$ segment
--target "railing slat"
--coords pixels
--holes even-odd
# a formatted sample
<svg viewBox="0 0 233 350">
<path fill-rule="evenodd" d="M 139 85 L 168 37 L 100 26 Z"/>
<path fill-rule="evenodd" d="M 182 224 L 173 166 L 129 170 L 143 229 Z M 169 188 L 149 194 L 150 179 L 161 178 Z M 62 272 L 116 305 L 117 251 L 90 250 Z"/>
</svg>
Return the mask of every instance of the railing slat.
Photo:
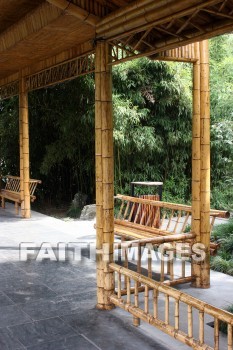
<svg viewBox="0 0 233 350">
<path fill-rule="evenodd" d="M 214 350 L 219 350 L 219 322 L 218 318 L 215 318 L 214 321 Z"/>
<path fill-rule="evenodd" d="M 155 289 L 153 289 L 153 312 L 154 318 L 157 318 L 158 316 L 158 291 Z"/>
<path fill-rule="evenodd" d="M 192 310 L 192 306 L 188 305 L 188 335 L 191 339 L 193 336 L 193 319 Z"/>
<path fill-rule="evenodd" d="M 228 350 L 232 350 L 233 344 L 233 328 L 231 324 L 228 324 Z"/>
<path fill-rule="evenodd" d="M 169 323 L 169 296 L 165 294 L 165 324 L 168 325 Z"/>
<path fill-rule="evenodd" d="M 204 312 L 200 311 L 199 312 L 199 338 L 200 344 L 203 344 L 204 342 Z"/>
<path fill-rule="evenodd" d="M 175 318 L 175 329 L 178 330 L 179 328 L 179 300 L 175 300 L 175 316 L 174 314 Z"/>
</svg>

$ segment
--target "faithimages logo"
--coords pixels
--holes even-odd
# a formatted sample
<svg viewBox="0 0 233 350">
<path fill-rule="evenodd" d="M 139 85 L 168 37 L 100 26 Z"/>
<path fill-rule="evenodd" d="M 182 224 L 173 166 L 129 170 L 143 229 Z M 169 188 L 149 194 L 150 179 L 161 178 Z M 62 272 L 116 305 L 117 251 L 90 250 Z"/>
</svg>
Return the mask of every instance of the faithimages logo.
<svg viewBox="0 0 233 350">
<path fill-rule="evenodd" d="M 122 243 L 115 242 L 114 247 L 114 261 L 120 260 L 122 261 L 135 262 L 140 258 L 143 263 L 150 259 L 154 262 L 163 260 L 164 261 L 171 261 L 176 259 L 184 261 L 193 260 L 197 262 L 204 261 L 206 256 L 206 249 L 204 244 L 200 243 L 191 244 L 187 243 L 178 243 L 180 242 L 157 244 L 148 243 L 141 246 L 137 243 L 130 241 L 125 241 Z M 94 261 L 98 255 L 101 255 L 103 260 L 107 262 L 112 251 L 112 247 L 108 244 L 104 242 L 102 249 L 96 250 L 95 242 L 87 242 L 60 242 L 56 244 L 48 242 L 44 242 L 40 245 L 32 242 L 22 242 L 19 247 L 19 261 L 26 261 L 30 260 L 41 261 L 45 260 L 54 261 L 81 261 L 83 257 L 87 257 Z"/>
</svg>

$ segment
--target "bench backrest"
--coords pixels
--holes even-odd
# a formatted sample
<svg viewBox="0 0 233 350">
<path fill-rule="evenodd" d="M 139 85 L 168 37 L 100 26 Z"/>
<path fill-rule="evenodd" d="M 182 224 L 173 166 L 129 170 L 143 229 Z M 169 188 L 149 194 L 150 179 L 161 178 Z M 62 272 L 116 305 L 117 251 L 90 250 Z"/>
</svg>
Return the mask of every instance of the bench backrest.
<svg viewBox="0 0 233 350">
<path fill-rule="evenodd" d="M 138 224 L 150 227 L 154 227 L 174 233 L 183 233 L 186 229 L 189 221 L 188 220 L 192 213 L 192 207 L 188 205 L 184 205 L 166 202 L 151 200 L 143 198 L 132 197 L 128 196 L 120 195 L 116 195 L 115 199 L 122 202 L 119 210 L 116 215 L 116 219 L 121 220 L 125 220 L 133 223 L 137 225 Z M 221 218 L 229 217 L 229 213 L 225 211 L 211 210 L 210 209 L 210 214 L 211 222 L 210 220 L 211 230 L 212 230 L 216 217 L 223 217 Z"/>
<path fill-rule="evenodd" d="M 20 191 L 20 177 L 12 176 L 8 175 L 4 177 L 6 180 L 5 190 L 12 191 L 10 192 L 15 192 L 19 193 Z M 37 184 L 39 184 L 42 182 L 39 180 L 33 179 L 29 179 L 29 186 L 30 196 L 33 196 L 37 186 Z"/>
</svg>

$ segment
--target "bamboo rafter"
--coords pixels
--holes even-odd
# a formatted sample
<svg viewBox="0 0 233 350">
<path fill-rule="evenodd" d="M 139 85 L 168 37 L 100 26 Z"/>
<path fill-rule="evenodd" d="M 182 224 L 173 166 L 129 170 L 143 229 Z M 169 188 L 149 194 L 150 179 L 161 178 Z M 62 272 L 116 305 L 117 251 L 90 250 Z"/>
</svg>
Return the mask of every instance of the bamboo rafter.
<svg viewBox="0 0 233 350">
<path fill-rule="evenodd" d="M 193 1 L 192 4 L 186 3 L 180 0 L 175 3 L 171 0 L 164 6 L 164 2 L 149 2 L 149 4 L 145 5 L 143 11 L 131 10 L 130 9 L 121 15 L 114 18 L 112 14 L 108 16 L 97 25 L 97 33 L 98 35 L 110 40 L 114 38 L 115 39 L 126 37 L 130 34 L 134 34 L 156 26 L 167 25 L 166 29 L 172 28 L 178 19 L 184 19 L 185 26 L 179 31 L 181 32 L 185 29 L 187 25 L 194 17 L 198 17 L 199 12 L 207 10 L 213 11 L 219 16 L 230 15 L 222 12 L 226 5 L 226 3 L 223 8 L 216 9 L 215 5 L 223 3 L 223 0 L 196 1 L 196 5 Z M 173 15 L 170 14 L 169 2 L 173 7 Z M 228 5 L 231 10 L 232 5 L 230 0 L 228 0 Z M 197 34 L 193 33 L 194 37 Z M 177 31 L 177 26 L 175 32 Z"/>
<path fill-rule="evenodd" d="M 119 54 L 113 53 L 113 64 L 115 64 L 136 58 L 147 56 L 151 56 L 160 59 L 164 56 L 163 51 L 173 51 L 172 60 L 191 62 L 196 60 L 191 51 L 182 55 L 174 56 L 174 50 L 180 47 L 182 52 L 183 47 L 191 45 L 194 41 L 198 41 L 210 37 L 210 32 L 214 32 L 217 35 L 223 33 L 223 31 L 230 31 L 233 29 L 232 14 L 226 9 L 226 5 L 231 9 L 231 4 L 229 0 L 222 6 L 215 8 L 216 3 L 222 5 L 224 3 L 219 0 L 211 0 L 181 11 L 174 15 L 162 16 L 166 11 L 162 8 L 157 9 L 156 3 L 148 5 L 148 9 L 154 9 L 154 15 L 148 12 L 148 18 L 146 17 L 145 24 L 140 26 L 140 20 L 131 14 L 117 18 L 111 24 L 111 28 L 109 22 L 97 25 L 97 33 L 102 34 L 104 29 L 109 25 L 109 30 L 105 33 L 106 38 L 113 45 L 121 47 Z M 205 13 L 219 17 L 219 20 L 215 21 L 214 25 L 207 21 L 203 25 L 203 17 Z M 117 34 L 121 29 L 121 25 L 126 30 L 121 34 Z M 127 23 L 123 21 L 129 17 L 131 19 Z M 158 17 L 160 12 L 162 18 Z M 141 19 L 143 24 L 143 15 Z M 134 26 L 134 18 L 136 22 Z M 116 22 L 116 27 L 113 26 Z"/>
<path fill-rule="evenodd" d="M 142 320 L 152 325 L 183 343 L 195 349 L 204 350 L 220 349 L 219 321 L 227 322 L 228 333 L 227 340 L 227 349 L 232 350 L 233 343 L 232 341 L 233 319 L 233 314 L 211 305 L 178 290 L 174 289 L 166 284 L 157 282 L 136 272 L 130 270 L 112 262 L 109 266 L 115 273 L 115 293 L 109 297 L 110 301 L 114 304 L 129 312 L 133 315 L 133 321 L 136 326 Z M 205 334 L 205 317 L 213 317 L 214 321 L 214 337 L 213 335 L 214 348 L 209 344 L 206 343 Z M 184 330 L 180 322 L 181 314 L 183 320 L 186 316 L 187 324 L 187 330 Z M 198 334 L 193 333 L 194 322 L 198 322 Z M 144 292 L 144 297 L 139 305 L 138 292 Z M 126 279 L 126 289 L 122 289 L 122 278 Z M 164 317 L 157 311 L 164 305 Z M 197 319 L 193 318 L 195 313 L 197 313 Z"/>
<path fill-rule="evenodd" d="M 136 56 L 141 56 L 139 51 L 137 49 L 143 41 L 149 48 L 153 45 L 148 44 L 144 39 L 149 31 L 148 29 L 142 36 L 138 41 L 134 40 L 134 46 L 132 49 L 129 42 L 133 40 L 133 35 L 127 40 L 123 43 L 119 43 L 115 41 L 110 42 L 112 46 L 112 58 L 111 65 L 115 65 L 125 61 L 133 59 Z M 191 44 L 184 46 L 170 50 L 162 51 L 150 56 L 152 59 L 157 60 L 175 61 L 184 62 L 188 62 L 192 63 L 196 61 L 194 49 L 194 44 Z"/>
<path fill-rule="evenodd" d="M 94 50 L 84 55 L 53 67 L 47 69 L 27 77 L 26 78 L 26 86 L 28 91 L 36 90 L 37 89 L 58 83 L 67 80 L 75 78 L 79 76 L 87 74 L 95 71 L 95 63 Z"/>
<path fill-rule="evenodd" d="M 95 27 L 95 25 L 99 22 L 100 18 L 90 11 L 90 8 L 89 11 L 88 11 L 79 6 L 78 5 L 75 1 L 59 0 L 47 0 L 47 2 L 57 7 L 63 11 L 78 18 L 80 20 L 90 25 Z M 95 10 L 101 6 L 95 6 Z"/>
</svg>

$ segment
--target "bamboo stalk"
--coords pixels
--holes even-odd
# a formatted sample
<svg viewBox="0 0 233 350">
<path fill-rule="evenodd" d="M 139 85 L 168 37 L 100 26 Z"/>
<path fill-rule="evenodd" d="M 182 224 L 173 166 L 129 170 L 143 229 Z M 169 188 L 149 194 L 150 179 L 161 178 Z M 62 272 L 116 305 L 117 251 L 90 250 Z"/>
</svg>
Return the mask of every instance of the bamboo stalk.
<svg viewBox="0 0 233 350">
<path fill-rule="evenodd" d="M 135 207 L 135 203 L 132 204 L 134 205 L 132 205 L 129 217 L 128 221 L 131 222 Z"/>
<path fill-rule="evenodd" d="M 148 286 L 145 286 L 144 301 L 145 309 L 145 313 L 147 313 L 148 315 L 149 311 L 149 290 Z"/>
<path fill-rule="evenodd" d="M 233 344 L 233 326 L 230 324 L 228 324 L 228 350 L 232 350 Z"/>
<path fill-rule="evenodd" d="M 175 300 L 175 316 L 174 314 L 175 320 L 175 330 L 178 330 L 179 328 L 179 300 Z"/>
<path fill-rule="evenodd" d="M 215 318 L 214 321 L 214 350 L 219 350 L 219 322 L 218 318 Z"/>
<path fill-rule="evenodd" d="M 118 298 L 121 298 L 121 275 L 122 274 L 118 273 L 118 281 L 117 285 L 118 291 Z"/>
<path fill-rule="evenodd" d="M 199 312 L 199 338 L 200 344 L 203 344 L 204 342 L 204 312 L 200 311 Z"/>
<path fill-rule="evenodd" d="M 200 227 L 201 243 L 205 244 L 206 252 L 206 258 L 201 266 L 200 285 L 203 288 L 208 288 L 210 285 L 210 256 L 209 252 L 210 246 L 210 109 L 209 100 L 210 96 L 209 91 L 209 62 L 208 41 L 204 41 L 200 43 L 200 95 L 201 129 L 200 131 L 201 135 L 201 158 L 200 197 L 200 212 L 201 218 Z"/>
<path fill-rule="evenodd" d="M 191 339 L 193 336 L 193 321 L 192 310 L 192 306 L 188 305 L 188 335 Z"/>
<path fill-rule="evenodd" d="M 137 222 L 140 212 L 141 208 L 141 204 L 139 204 L 137 210 L 134 221 L 134 223 L 138 223 Z"/>
<path fill-rule="evenodd" d="M 29 165 L 29 132 L 28 109 L 28 94 L 26 90 L 26 85 L 25 78 L 21 75 L 19 87 L 19 109 L 20 119 L 22 127 L 22 147 L 21 151 L 23 151 L 23 160 L 21 160 L 20 166 L 23 166 L 23 174 L 21 174 L 21 184 L 22 182 L 22 175 L 23 177 L 23 195 L 23 209 L 22 214 L 24 218 L 30 218 L 31 216 L 30 192 L 29 185 L 30 174 Z"/>
<path fill-rule="evenodd" d="M 158 293 L 157 289 L 153 289 L 153 314 L 154 318 L 157 318 L 158 316 Z"/>
<path fill-rule="evenodd" d="M 185 260 L 182 260 L 182 276 L 184 279 L 185 275 L 185 269 L 186 271 L 185 267 L 186 269 Z"/>
<path fill-rule="evenodd" d="M 109 300 L 109 296 L 114 290 L 114 283 L 113 272 L 109 270 L 109 262 L 113 261 L 114 228 L 113 197 L 113 185 L 114 181 L 113 168 L 113 128 L 112 105 L 112 90 L 111 67 L 108 65 L 110 56 L 109 54 L 110 48 L 109 44 L 103 41 L 98 41 L 96 47 L 95 101 L 96 105 L 95 115 L 96 145 L 96 206 L 97 212 L 96 221 L 97 237 L 96 241 L 97 253 L 97 308 L 104 309 L 110 309 L 115 306 Z"/>
<path fill-rule="evenodd" d="M 131 303 L 131 299 L 130 284 L 130 279 L 131 278 L 127 277 L 127 304 L 130 304 Z"/>
<path fill-rule="evenodd" d="M 196 235 L 196 239 L 199 243 L 200 239 L 200 218 L 201 220 L 200 211 L 200 179 L 201 165 L 200 156 L 201 152 L 200 139 L 201 134 L 200 131 L 200 52 L 199 43 L 194 43 L 194 53 L 197 60 L 193 65 L 193 107 L 192 130 L 192 208 L 191 229 Z M 192 258 L 192 275 L 196 277 L 194 284 L 196 286 L 200 286 L 200 267 Z"/>
<path fill-rule="evenodd" d="M 124 214 L 124 219 L 126 219 L 128 214 L 128 210 L 129 208 L 130 202 L 127 202 L 126 208 Z"/>
<path fill-rule="evenodd" d="M 152 278 L 152 255 L 151 250 L 152 249 L 148 248 L 148 277 L 151 278 Z"/>
<path fill-rule="evenodd" d="M 161 270 L 160 281 L 163 282 L 164 280 L 164 267 L 165 263 L 164 261 L 164 257 L 161 252 Z"/>
<path fill-rule="evenodd" d="M 121 217 L 124 206 L 124 201 L 122 201 L 121 205 L 117 218 L 120 219 Z"/>
<path fill-rule="evenodd" d="M 139 293 L 138 286 L 139 286 L 138 282 L 135 282 L 134 297 L 134 303 L 135 307 L 139 307 Z M 133 318 L 133 324 L 136 328 L 137 327 L 140 325 L 140 318 L 134 317 Z"/>
<path fill-rule="evenodd" d="M 174 262 L 172 258 L 170 261 L 170 273 L 169 271 L 170 276 L 170 280 L 173 281 L 174 279 Z"/>
<path fill-rule="evenodd" d="M 89 12 L 85 10 L 81 7 L 77 6 L 77 4 L 73 4 L 70 2 L 66 0 L 47 0 L 49 3 L 57 7 L 71 15 L 74 16 L 80 20 L 94 27 L 96 26 L 96 25 L 100 20 L 100 18 Z"/>
<path fill-rule="evenodd" d="M 168 325 L 169 323 L 169 297 L 166 293 L 165 295 L 165 324 Z"/>
<path fill-rule="evenodd" d="M 24 216 L 24 173 L 23 175 L 24 170 L 23 163 L 23 126 L 22 113 L 19 113 L 19 139 L 20 157 L 20 190 L 21 208 L 21 214 L 23 218 Z M 20 104 L 20 101 L 19 102 Z"/>
</svg>

